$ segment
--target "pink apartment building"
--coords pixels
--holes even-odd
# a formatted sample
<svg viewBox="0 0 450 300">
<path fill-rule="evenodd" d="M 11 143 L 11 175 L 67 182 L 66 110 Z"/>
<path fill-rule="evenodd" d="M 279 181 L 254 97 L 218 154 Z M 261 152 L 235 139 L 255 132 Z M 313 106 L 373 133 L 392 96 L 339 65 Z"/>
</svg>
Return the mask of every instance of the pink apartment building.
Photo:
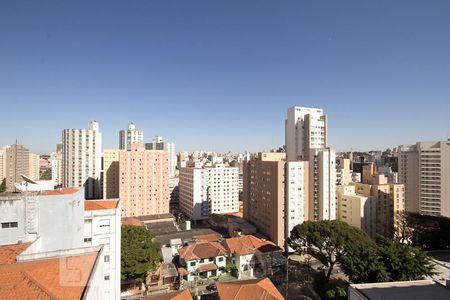
<svg viewBox="0 0 450 300">
<path fill-rule="evenodd" d="M 126 217 L 161 214 L 169 212 L 169 193 L 168 152 L 161 150 L 145 150 L 144 146 L 140 144 L 133 144 L 130 151 L 121 150 L 119 155 L 120 175 L 120 187 L 119 191 L 122 207 L 122 217 Z"/>
</svg>

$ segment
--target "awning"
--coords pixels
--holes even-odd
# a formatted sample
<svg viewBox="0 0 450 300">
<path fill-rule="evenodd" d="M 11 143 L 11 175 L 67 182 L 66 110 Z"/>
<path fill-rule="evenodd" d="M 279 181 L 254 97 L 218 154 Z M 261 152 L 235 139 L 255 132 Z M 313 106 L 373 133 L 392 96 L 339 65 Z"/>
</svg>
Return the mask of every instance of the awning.
<svg viewBox="0 0 450 300">
<path fill-rule="evenodd" d="M 199 266 L 198 269 L 199 272 L 203 272 L 216 270 L 218 269 L 217 265 L 213 263 L 208 263 L 210 264 L 204 264 Z"/>
</svg>

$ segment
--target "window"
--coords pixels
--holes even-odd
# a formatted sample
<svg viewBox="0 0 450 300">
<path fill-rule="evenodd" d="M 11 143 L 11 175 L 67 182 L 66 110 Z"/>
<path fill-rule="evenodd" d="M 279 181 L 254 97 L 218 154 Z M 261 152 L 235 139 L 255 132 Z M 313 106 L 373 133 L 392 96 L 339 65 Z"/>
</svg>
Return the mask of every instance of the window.
<svg viewBox="0 0 450 300">
<path fill-rule="evenodd" d="M 222 262 L 224 258 L 223 257 L 219 257 L 218 260 L 220 262 Z"/>
<path fill-rule="evenodd" d="M 195 261 L 191 262 L 190 261 L 190 266 L 195 266 L 196 262 L 195 264 Z"/>
<path fill-rule="evenodd" d="M 5 222 L 1 223 L 2 228 L 17 228 L 18 226 L 18 222 Z"/>
<path fill-rule="evenodd" d="M 111 280 L 110 279 L 110 277 L 111 276 L 108 275 L 104 276 L 104 280 L 107 281 Z"/>
<path fill-rule="evenodd" d="M 92 238 L 84 238 L 84 242 L 91 242 L 92 240 Z"/>
<path fill-rule="evenodd" d="M 110 256 L 109 255 L 105 255 L 104 258 L 104 262 L 109 262 L 110 260 Z"/>
</svg>

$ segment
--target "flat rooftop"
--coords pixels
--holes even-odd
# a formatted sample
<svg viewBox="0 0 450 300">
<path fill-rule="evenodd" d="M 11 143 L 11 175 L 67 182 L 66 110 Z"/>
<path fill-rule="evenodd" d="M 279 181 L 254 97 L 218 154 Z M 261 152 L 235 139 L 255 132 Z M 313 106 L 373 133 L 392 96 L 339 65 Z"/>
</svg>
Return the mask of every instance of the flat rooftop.
<svg viewBox="0 0 450 300">
<path fill-rule="evenodd" d="M 408 300 L 431 299 L 435 300 L 446 299 L 450 299 L 450 289 L 432 280 L 419 280 L 417 281 L 391 282 L 381 283 L 359 284 L 355 284 L 351 285 L 352 288 L 357 290 L 367 298 L 373 300 Z"/>
</svg>

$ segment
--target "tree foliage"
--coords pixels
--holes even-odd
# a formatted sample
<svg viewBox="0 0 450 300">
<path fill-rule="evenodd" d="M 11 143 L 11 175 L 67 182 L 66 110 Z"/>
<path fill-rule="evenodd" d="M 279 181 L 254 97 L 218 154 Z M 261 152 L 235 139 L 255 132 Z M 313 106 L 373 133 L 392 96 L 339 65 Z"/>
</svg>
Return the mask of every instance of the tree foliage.
<svg viewBox="0 0 450 300">
<path fill-rule="evenodd" d="M 123 225 L 121 233 L 122 236 L 121 241 L 121 279 L 126 280 L 144 282 L 148 271 L 151 270 L 155 270 L 160 260 L 159 253 L 160 247 L 159 243 L 153 240 L 153 234 L 144 228 L 139 226 Z"/>
<path fill-rule="evenodd" d="M 386 268 L 389 277 L 389 281 L 397 281 L 420 280 L 425 278 L 425 276 L 430 276 L 435 275 L 434 266 L 429 256 L 418 248 L 408 245 L 385 239 L 380 239 L 379 242 L 378 250 L 381 262 Z"/>
<path fill-rule="evenodd" d="M 370 243 L 370 239 L 365 233 L 346 223 L 341 221 L 334 220 L 332 221 L 324 221 L 314 222 L 308 221 L 294 227 L 288 240 L 289 246 L 299 253 L 308 253 L 321 262 L 324 266 L 329 267 L 325 278 L 328 281 L 334 267 L 342 258 L 348 247 L 351 243 L 360 243 L 365 244 Z"/>
<path fill-rule="evenodd" d="M 410 240 L 412 244 L 419 247 L 424 250 L 441 250 L 450 249 L 450 218 L 439 216 L 432 216 L 409 213 L 406 218 L 407 226 L 412 229 L 412 234 Z"/>
<path fill-rule="evenodd" d="M 394 241 L 383 239 L 376 243 L 360 230 L 341 221 L 321 221 L 317 222 L 305 222 L 294 227 L 288 240 L 288 245 L 300 254 L 308 253 L 321 262 L 325 266 L 329 268 L 324 280 L 328 284 L 332 270 L 336 264 L 339 264 L 342 270 L 353 283 L 417 280 L 433 274 L 433 263 L 426 253 L 417 248 Z"/>
</svg>

